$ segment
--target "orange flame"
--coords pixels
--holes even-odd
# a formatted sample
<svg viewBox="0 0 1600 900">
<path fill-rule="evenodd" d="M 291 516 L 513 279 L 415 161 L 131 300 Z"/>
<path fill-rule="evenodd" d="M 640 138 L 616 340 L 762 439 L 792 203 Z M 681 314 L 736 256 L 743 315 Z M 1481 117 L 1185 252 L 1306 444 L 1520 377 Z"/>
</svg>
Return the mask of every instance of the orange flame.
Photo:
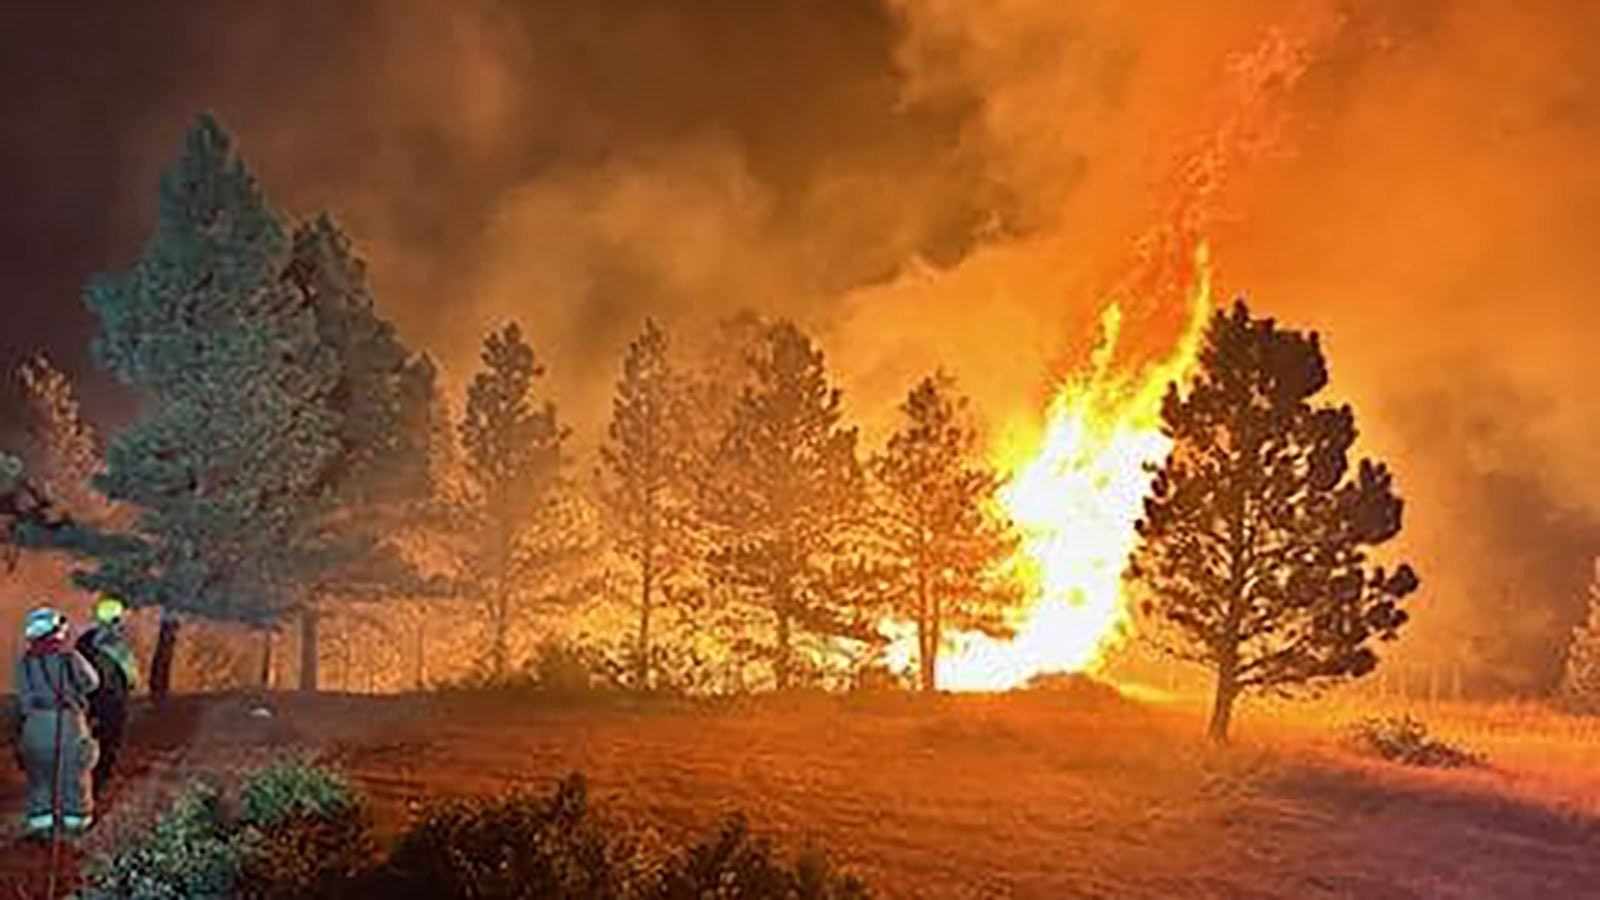
<svg viewBox="0 0 1600 900">
<path fill-rule="evenodd" d="M 1002 445 L 994 461 L 1010 477 L 1000 500 L 1024 537 L 1018 573 L 1032 589 L 1033 603 L 1013 622 L 1017 637 L 1009 642 L 974 634 L 947 635 L 949 648 L 937 661 L 939 686 L 955 690 L 1002 690 L 1024 685 L 1033 676 L 1050 672 L 1099 671 L 1129 632 L 1130 616 L 1121 578 L 1137 537 L 1135 526 L 1153 475 L 1149 468 L 1164 461 L 1172 446 L 1160 430 L 1161 403 L 1169 384 L 1182 381 L 1193 368 L 1213 302 L 1209 250 L 1204 238 L 1224 216 L 1223 192 L 1252 164 L 1279 151 L 1286 118 L 1282 102 L 1345 23 L 1337 6 L 1325 0 L 1304 0 L 1246 51 L 1230 58 L 1216 97 L 1214 118 L 1173 168 L 1165 202 L 1153 225 L 1135 241 L 1133 258 L 1100 317 L 1102 335 L 1086 373 L 1068 379 L 1053 396 L 1038 434 Z M 1148 352 L 1126 345 L 1149 341 L 1179 324 L 1167 316 L 1185 303 L 1187 315 L 1174 348 L 1152 363 L 1137 363 Z M 914 635 L 891 645 L 890 663 L 914 660 Z M 1124 316 L 1134 325 L 1124 339 Z"/>
<path fill-rule="evenodd" d="M 999 466 L 1012 474 L 1000 498 L 1023 536 L 1021 573 L 1029 582 L 1035 602 L 1015 621 L 1016 637 L 1008 642 L 970 634 L 957 635 L 939 661 L 938 678 L 942 687 L 955 690 L 1001 690 L 1020 686 L 1039 673 L 1094 670 L 1126 634 L 1129 614 L 1121 579 L 1136 538 L 1135 527 L 1152 475 L 1148 468 L 1165 460 L 1171 442 L 1160 432 L 1160 404 L 1169 384 L 1185 377 L 1193 365 L 1212 304 L 1207 248 L 1202 243 L 1197 250 L 1187 328 L 1170 356 L 1133 371 L 1117 363 L 1122 316 L 1119 305 L 1109 304 L 1100 317 L 1102 335 L 1087 372 L 1065 383 L 1050 404 L 1043 430 L 1034 440 L 1001 450 Z"/>
</svg>

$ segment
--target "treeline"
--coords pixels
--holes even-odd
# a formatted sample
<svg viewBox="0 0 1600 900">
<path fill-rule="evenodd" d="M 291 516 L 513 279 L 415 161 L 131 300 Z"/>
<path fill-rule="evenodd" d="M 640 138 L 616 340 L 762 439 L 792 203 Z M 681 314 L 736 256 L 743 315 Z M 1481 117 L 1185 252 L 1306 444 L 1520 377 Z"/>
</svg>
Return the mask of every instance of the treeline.
<svg viewBox="0 0 1600 900">
<path fill-rule="evenodd" d="M 881 448 L 863 448 L 818 345 L 794 323 L 748 314 L 725 321 L 690 354 L 657 322 L 646 322 L 621 359 L 609 424 L 597 460 L 577 459 L 533 340 L 512 322 L 487 334 L 463 398 L 446 397 L 435 365 L 379 315 L 360 254 L 327 215 L 292 222 L 272 207 L 217 122 L 202 117 L 160 184 L 158 230 L 130 269 L 93 280 L 86 299 L 99 324 L 94 357 L 139 399 L 139 417 L 98 446 L 60 377 L 41 365 L 27 376 L 51 429 L 51 475 L 79 508 L 70 527 L 34 537 L 83 560 L 77 583 L 160 611 L 150 683 L 163 694 L 183 618 L 243 624 L 269 637 L 297 623 L 300 687 L 318 688 L 322 620 L 360 609 L 385 645 L 396 636 L 384 623 L 408 618 L 421 686 L 426 643 L 443 643 L 480 686 L 522 679 L 532 665 L 602 671 L 631 690 L 789 688 L 882 671 L 889 627 L 915 633 L 917 685 L 936 690 L 939 653 L 952 629 L 1007 637 L 1028 582 L 1013 571 L 1020 538 L 1000 507 L 1000 476 L 984 462 L 976 419 L 951 378 L 935 371 L 909 387 L 897 427 Z M 1149 486 L 1128 571 L 1144 637 L 1216 673 L 1212 736 L 1225 739 L 1235 698 L 1250 692 L 1280 693 L 1362 677 L 1378 664 L 1376 643 L 1396 637 L 1419 581 L 1408 565 L 1384 565 L 1377 551 L 1401 531 L 1403 504 L 1383 463 L 1351 456 L 1358 435 L 1352 409 L 1319 399 L 1330 378 L 1318 337 L 1254 315 L 1240 302 L 1209 317 L 1193 372 L 1167 390 L 1160 423 L 1173 448 Z M 601 636 L 587 646 L 549 652 L 560 625 L 588 616 Z"/>
<path fill-rule="evenodd" d="M 933 689 L 940 634 L 954 627 L 1004 633 L 1007 615 L 1023 598 L 1007 572 L 1018 540 L 995 501 L 1000 479 L 983 461 L 974 417 L 949 377 L 934 372 L 909 390 L 899 430 L 876 452 L 862 448 L 817 345 L 793 323 L 749 314 L 725 322 L 699 355 L 680 352 L 661 323 L 646 322 L 620 362 L 611 419 L 598 460 L 578 460 L 533 342 L 513 321 L 487 335 L 463 398 L 446 397 L 434 362 L 404 341 L 378 311 L 363 262 L 344 231 L 326 214 L 296 223 L 272 207 L 218 122 L 202 116 L 160 181 L 158 230 L 130 269 L 94 279 L 86 300 L 98 323 L 94 358 L 139 399 L 139 416 L 102 443 L 80 419 L 65 380 L 42 363 L 34 370 L 40 396 L 63 397 L 48 429 L 53 489 L 76 509 L 75 527 L 49 541 L 82 560 L 76 583 L 160 612 L 151 689 L 164 693 L 183 620 L 235 623 L 271 635 L 296 626 L 301 688 L 319 686 L 320 622 L 346 608 L 402 610 L 428 632 L 454 632 L 451 652 L 471 655 L 475 676 L 492 684 L 525 669 L 550 620 L 601 604 L 623 617 L 607 636 L 637 689 L 655 686 L 665 669 L 708 658 L 734 661 L 757 682 L 787 688 L 860 667 L 884 650 L 880 622 L 897 618 L 918 628 L 922 687 Z"/>
</svg>

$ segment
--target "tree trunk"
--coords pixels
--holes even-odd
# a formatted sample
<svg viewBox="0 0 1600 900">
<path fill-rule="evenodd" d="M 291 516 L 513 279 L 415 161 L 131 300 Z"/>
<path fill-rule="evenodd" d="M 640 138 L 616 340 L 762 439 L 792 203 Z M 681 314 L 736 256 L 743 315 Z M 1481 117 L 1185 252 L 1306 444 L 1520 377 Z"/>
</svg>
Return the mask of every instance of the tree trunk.
<svg viewBox="0 0 1600 900">
<path fill-rule="evenodd" d="M 930 625 L 925 621 L 918 624 L 919 661 L 919 687 L 925 693 L 931 693 L 935 691 L 935 662 L 930 648 L 929 633 Z"/>
<path fill-rule="evenodd" d="M 507 592 L 503 577 L 496 581 L 492 603 L 491 626 L 493 632 L 491 644 L 491 672 L 495 682 L 503 681 L 507 677 L 509 666 L 509 653 L 507 628 Z"/>
<path fill-rule="evenodd" d="M 791 652 L 790 648 L 791 636 L 790 619 L 786 610 L 779 610 L 777 620 L 777 639 L 776 656 L 774 665 L 778 691 L 788 690 L 791 683 Z"/>
<path fill-rule="evenodd" d="M 426 633 L 427 619 L 426 614 L 418 615 L 415 636 L 413 682 L 415 691 L 422 692 L 426 687 Z"/>
<path fill-rule="evenodd" d="M 654 580 L 654 554 L 647 544 L 644 553 L 642 567 L 642 583 L 638 645 L 638 653 L 635 688 L 640 692 L 648 691 L 650 687 L 650 627 L 653 584 Z"/>
<path fill-rule="evenodd" d="M 919 687 L 924 693 L 933 693 L 936 689 L 936 665 L 935 634 L 936 626 L 932 609 L 930 605 L 926 574 L 919 564 L 918 575 L 918 613 Z"/>
<path fill-rule="evenodd" d="M 300 618 L 300 659 L 299 690 L 313 692 L 319 690 L 319 623 L 320 615 L 318 610 L 313 606 L 308 605 L 302 612 Z"/>
<path fill-rule="evenodd" d="M 176 613 L 163 608 L 160 615 L 158 633 L 151 664 L 150 691 L 152 699 L 158 702 L 163 701 L 170 692 L 172 669 L 181 622 Z"/>
<path fill-rule="evenodd" d="M 1209 738 L 1219 744 L 1227 744 L 1232 707 L 1238 692 L 1236 681 L 1235 664 L 1231 661 L 1225 661 L 1219 667 L 1212 711 L 1208 729 Z"/>
<path fill-rule="evenodd" d="M 493 546 L 493 566 L 490 603 L 490 627 L 492 631 L 490 643 L 490 667 L 492 679 L 499 683 L 508 677 L 510 667 L 509 650 L 509 594 L 514 545 L 514 535 L 509 525 L 510 515 L 503 501 L 491 504 L 494 527 L 492 534 Z"/>
<path fill-rule="evenodd" d="M 259 685 L 262 690 L 269 691 L 273 688 L 274 661 L 274 631 L 266 628 L 262 633 L 262 651 L 259 678 Z"/>
</svg>

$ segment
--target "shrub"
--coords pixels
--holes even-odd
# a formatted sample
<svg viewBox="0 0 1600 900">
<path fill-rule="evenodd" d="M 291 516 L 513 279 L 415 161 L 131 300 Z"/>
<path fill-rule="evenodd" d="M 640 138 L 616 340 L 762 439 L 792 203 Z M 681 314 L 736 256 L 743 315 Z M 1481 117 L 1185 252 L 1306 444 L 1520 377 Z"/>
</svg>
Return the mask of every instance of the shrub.
<svg viewBox="0 0 1600 900">
<path fill-rule="evenodd" d="M 91 861 L 86 874 L 85 900 L 182 900 L 233 897 L 242 862 L 240 848 L 227 838 L 220 794 L 208 786 L 194 785 L 183 792 L 143 838 L 116 849 L 110 855 Z"/>
<path fill-rule="evenodd" d="M 365 805 L 346 779 L 334 772 L 305 765 L 284 765 L 252 774 L 241 787 L 239 809 L 242 896 L 266 898 L 326 897 L 339 895 L 343 887 L 370 866 L 376 849 Z"/>
<path fill-rule="evenodd" d="M 532 678 L 534 685 L 543 690 L 563 694 L 579 694 L 589 692 L 606 681 L 604 662 L 593 649 L 575 642 L 548 640 L 538 646 L 532 665 Z"/>
<path fill-rule="evenodd" d="M 529 660 L 498 675 L 485 667 L 479 667 L 458 678 L 438 681 L 436 689 L 449 692 L 534 692 L 556 695 L 584 695 L 613 686 L 612 663 L 596 650 L 581 643 L 552 639 L 540 642 Z"/>
<path fill-rule="evenodd" d="M 202 784 L 189 787 L 141 838 L 125 843 L 87 866 L 85 898 L 132 898 L 136 900 L 181 900 L 185 898 L 280 898 L 339 895 L 343 886 L 370 863 L 373 847 L 365 806 L 350 785 L 335 774 L 302 765 L 288 765 L 253 773 L 241 784 L 237 803 L 230 807 L 217 789 Z"/>
<path fill-rule="evenodd" d="M 645 870 L 630 843 L 615 838 L 589 815 L 585 780 L 575 774 L 562 782 L 552 796 L 542 799 L 525 794 L 490 800 L 461 801 L 437 806 L 405 833 L 392 851 L 378 892 L 389 896 L 454 898 L 477 897 L 520 898 L 627 898 L 644 896 Z"/>
<path fill-rule="evenodd" d="M 730 820 L 709 840 L 671 859 L 592 817 L 583 776 L 571 775 L 547 798 L 528 795 L 447 803 L 432 808 L 399 839 L 382 865 L 374 866 L 370 825 L 364 804 L 343 777 L 301 764 L 255 772 L 245 780 L 231 809 L 216 789 L 198 785 L 184 792 L 147 834 L 89 865 L 85 900 L 211 900 L 215 898 L 370 898 L 389 900 L 400 897 L 591 900 L 855 900 L 871 896 L 863 882 L 835 871 L 823 856 L 806 853 L 791 863 L 778 856 L 769 840 L 752 837 L 742 816 Z"/>
<path fill-rule="evenodd" d="M 668 867 L 652 900 L 700 900 L 705 897 L 720 900 L 855 900 L 872 896 L 865 884 L 856 878 L 836 872 L 824 856 L 812 853 L 802 854 L 792 866 L 779 858 L 769 840 L 752 836 L 743 817 L 735 816 L 727 821 L 711 840 L 693 848 Z"/>
<path fill-rule="evenodd" d="M 360 805 L 359 799 L 348 781 L 340 774 L 310 765 L 294 763 L 274 767 L 251 774 L 240 787 L 240 821 L 248 826 L 268 827 L 301 817 L 317 817 L 334 818 L 347 814 Z"/>
<path fill-rule="evenodd" d="M 1486 765 L 1486 759 L 1480 755 L 1430 736 L 1424 723 L 1408 714 L 1403 716 L 1371 717 L 1358 721 L 1350 730 L 1349 741 L 1358 752 L 1407 765 L 1435 768 L 1460 768 Z"/>
</svg>

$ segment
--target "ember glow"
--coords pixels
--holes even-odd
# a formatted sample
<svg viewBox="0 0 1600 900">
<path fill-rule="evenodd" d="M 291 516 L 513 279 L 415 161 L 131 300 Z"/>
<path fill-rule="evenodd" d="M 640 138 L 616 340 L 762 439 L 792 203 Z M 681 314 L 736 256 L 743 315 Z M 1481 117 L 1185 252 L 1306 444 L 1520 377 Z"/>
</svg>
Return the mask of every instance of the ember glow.
<svg viewBox="0 0 1600 900">
<path fill-rule="evenodd" d="M 1127 633 L 1129 618 L 1121 577 L 1136 537 L 1135 526 L 1152 476 L 1148 468 L 1164 460 L 1171 446 L 1159 429 L 1161 400 L 1169 384 L 1183 378 L 1194 362 L 1201 333 L 1212 306 L 1210 271 L 1204 244 L 1196 252 L 1188 322 L 1178 343 L 1166 358 L 1140 366 L 1119 357 L 1122 312 L 1114 302 L 1100 316 L 1102 336 L 1086 371 L 1063 384 L 1046 411 L 1044 425 L 1031 440 L 1019 440 L 997 451 L 997 466 L 1012 474 L 1001 498 L 1023 535 L 1023 556 L 1017 571 L 1033 587 L 1033 604 L 1018 618 L 1015 640 L 995 640 L 979 634 L 956 634 L 939 661 L 938 681 L 945 689 L 971 691 L 1017 688 L 1039 673 L 1093 671 Z M 911 657 L 915 638 L 896 646 L 896 660 Z"/>
</svg>

